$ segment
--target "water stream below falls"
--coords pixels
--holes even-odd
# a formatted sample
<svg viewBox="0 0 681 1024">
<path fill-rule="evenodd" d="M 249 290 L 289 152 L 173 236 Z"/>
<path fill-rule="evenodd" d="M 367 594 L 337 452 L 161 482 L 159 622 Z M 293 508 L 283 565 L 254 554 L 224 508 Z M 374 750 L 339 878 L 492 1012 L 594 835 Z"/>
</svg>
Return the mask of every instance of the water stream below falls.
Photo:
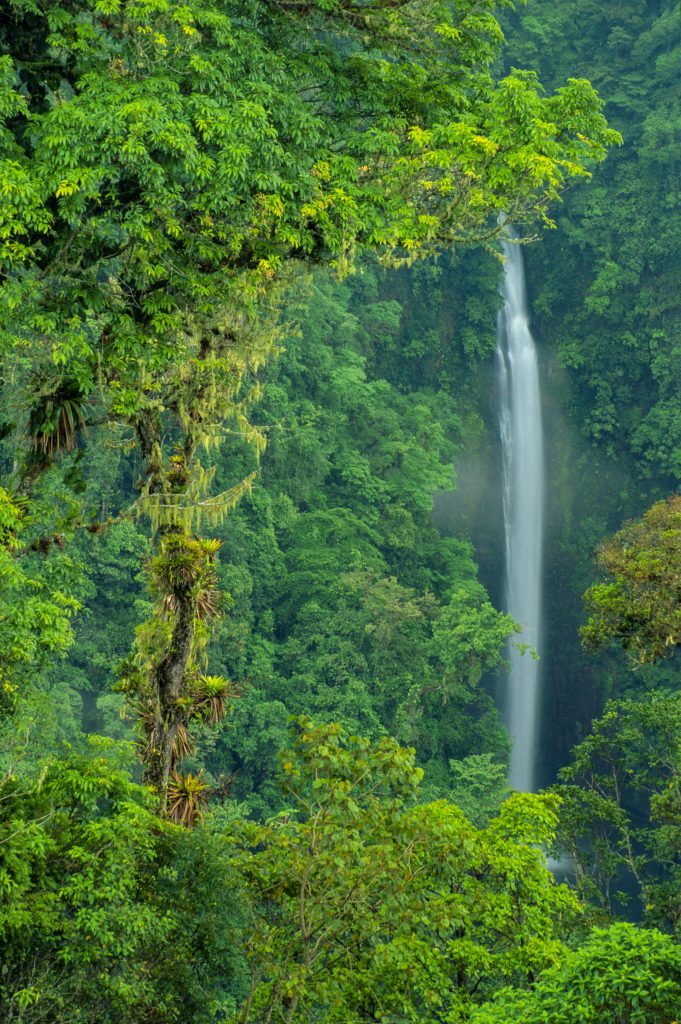
<svg viewBox="0 0 681 1024">
<path fill-rule="evenodd" d="M 540 388 L 536 347 L 529 328 L 522 251 L 520 245 L 504 243 L 505 273 L 501 291 L 504 302 L 497 324 L 497 361 L 499 388 L 499 418 L 502 453 L 502 482 L 505 553 L 505 610 L 523 627 L 519 642 L 541 653 L 542 601 L 542 557 L 544 517 L 545 470 Z M 506 724 L 513 742 L 508 780 L 512 788 L 526 792 L 533 792 L 537 757 L 541 664 L 529 649 L 525 654 L 511 645 L 503 706 Z"/>
</svg>

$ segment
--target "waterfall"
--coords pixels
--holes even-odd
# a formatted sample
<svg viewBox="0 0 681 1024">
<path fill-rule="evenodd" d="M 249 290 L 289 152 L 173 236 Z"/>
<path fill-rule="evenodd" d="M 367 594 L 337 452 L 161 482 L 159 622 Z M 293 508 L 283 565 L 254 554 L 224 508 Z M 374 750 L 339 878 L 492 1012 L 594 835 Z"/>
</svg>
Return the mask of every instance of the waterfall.
<svg viewBox="0 0 681 1024">
<path fill-rule="evenodd" d="M 499 415 L 502 455 L 503 516 L 505 544 L 505 609 L 523 628 L 520 640 L 539 651 L 541 642 L 542 558 L 544 503 L 544 460 L 540 392 L 536 347 L 529 328 L 521 246 L 504 243 L 505 273 L 501 291 L 504 302 L 497 324 L 497 361 L 499 380 Z M 530 652 L 524 654 L 511 646 L 505 705 L 506 724 L 513 742 L 508 783 L 517 790 L 531 792 L 534 786 L 539 703 L 540 665 Z"/>
</svg>

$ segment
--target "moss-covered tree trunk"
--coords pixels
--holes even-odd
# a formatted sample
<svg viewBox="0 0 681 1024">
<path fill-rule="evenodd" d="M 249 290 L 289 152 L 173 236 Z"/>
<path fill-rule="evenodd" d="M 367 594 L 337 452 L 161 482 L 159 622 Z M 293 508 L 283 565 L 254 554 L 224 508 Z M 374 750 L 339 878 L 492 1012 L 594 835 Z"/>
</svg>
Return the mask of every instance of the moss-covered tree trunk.
<svg viewBox="0 0 681 1024">
<path fill-rule="evenodd" d="M 167 797 L 170 772 L 173 766 L 175 745 L 178 729 L 186 718 L 186 711 L 179 705 L 195 632 L 196 604 L 192 584 L 185 583 L 173 590 L 172 596 L 175 609 L 175 619 L 170 644 L 164 658 L 153 670 L 153 689 L 155 696 L 154 719 L 145 756 L 143 776 L 144 782 L 154 787 L 159 796 L 159 808 L 162 815 L 166 814 L 168 801 Z"/>
</svg>

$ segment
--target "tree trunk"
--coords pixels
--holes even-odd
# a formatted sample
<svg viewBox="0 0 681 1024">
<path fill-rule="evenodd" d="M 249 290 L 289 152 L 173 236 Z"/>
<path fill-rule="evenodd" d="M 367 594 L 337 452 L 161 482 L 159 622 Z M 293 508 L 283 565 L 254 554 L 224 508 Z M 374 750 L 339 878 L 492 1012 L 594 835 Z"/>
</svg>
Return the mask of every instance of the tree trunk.
<svg viewBox="0 0 681 1024">
<path fill-rule="evenodd" d="M 177 587 L 173 594 L 176 605 L 176 618 L 168 651 L 154 671 L 154 681 L 157 698 L 155 719 L 149 752 L 144 766 L 143 781 L 155 788 L 159 798 L 159 810 L 162 817 L 166 814 L 169 775 L 173 765 L 175 739 L 178 727 L 184 719 L 185 711 L 178 704 L 195 630 L 195 604 L 191 584 Z"/>
</svg>

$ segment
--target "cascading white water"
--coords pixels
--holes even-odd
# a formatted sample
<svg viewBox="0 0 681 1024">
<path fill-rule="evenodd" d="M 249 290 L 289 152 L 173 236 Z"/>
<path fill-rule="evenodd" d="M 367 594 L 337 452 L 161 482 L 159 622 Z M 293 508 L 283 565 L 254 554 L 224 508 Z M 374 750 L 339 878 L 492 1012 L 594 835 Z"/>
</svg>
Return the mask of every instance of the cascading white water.
<svg viewBox="0 0 681 1024">
<path fill-rule="evenodd" d="M 504 243 L 505 274 L 501 290 L 504 302 L 497 324 L 497 358 L 500 400 L 500 425 L 503 473 L 503 513 L 505 540 L 505 609 L 524 629 L 520 641 L 539 651 L 541 638 L 542 560 L 544 506 L 544 458 L 540 390 L 536 347 L 529 328 L 521 246 Z M 530 793 L 534 788 L 539 702 L 540 665 L 530 652 L 524 654 L 511 646 L 505 705 L 506 724 L 513 741 L 508 782 L 515 789 Z"/>
</svg>

